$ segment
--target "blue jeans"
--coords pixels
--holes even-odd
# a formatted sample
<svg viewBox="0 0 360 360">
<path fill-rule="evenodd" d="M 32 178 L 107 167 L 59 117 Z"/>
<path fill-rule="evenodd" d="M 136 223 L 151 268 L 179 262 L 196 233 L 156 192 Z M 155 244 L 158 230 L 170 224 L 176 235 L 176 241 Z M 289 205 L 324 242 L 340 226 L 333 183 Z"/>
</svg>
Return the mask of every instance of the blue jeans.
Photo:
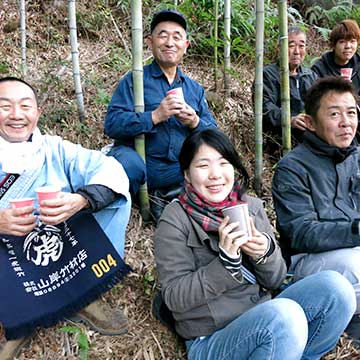
<svg viewBox="0 0 360 360">
<path fill-rule="evenodd" d="M 358 247 L 337 249 L 318 253 L 299 254 L 292 256 L 290 269 L 294 274 L 294 280 L 297 281 L 311 274 L 326 270 L 333 270 L 338 272 L 347 278 L 353 286 L 354 288 L 357 300 L 357 306 L 356 313 L 360 314 L 360 269 L 359 265 L 360 261 L 360 247 Z"/>
<path fill-rule="evenodd" d="M 189 360 L 197 359 L 218 360 L 271 360 L 287 360 L 304 359 L 308 360 L 319 359 L 333 348 L 351 319 L 356 307 L 356 303 L 354 291 L 348 280 L 338 273 L 333 271 L 324 271 L 307 277 L 291 285 L 274 299 L 258 305 L 240 316 L 223 328 L 204 338 L 199 337 L 186 342 Z"/>
</svg>

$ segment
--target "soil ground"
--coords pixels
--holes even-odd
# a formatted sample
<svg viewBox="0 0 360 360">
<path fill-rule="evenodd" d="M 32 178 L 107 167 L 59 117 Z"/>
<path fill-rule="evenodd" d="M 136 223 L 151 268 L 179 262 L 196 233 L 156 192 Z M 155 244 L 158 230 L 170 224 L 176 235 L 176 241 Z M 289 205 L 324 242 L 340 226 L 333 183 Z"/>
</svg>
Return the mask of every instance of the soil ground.
<svg viewBox="0 0 360 360">
<path fill-rule="evenodd" d="M 27 4 L 27 79 L 39 90 L 43 114 L 40 124 L 42 130 L 81 144 L 86 147 L 97 149 L 112 142 L 103 133 L 103 122 L 107 103 L 118 81 L 131 67 L 131 58 L 127 49 L 131 48 L 128 10 L 114 12 L 103 2 L 77 1 L 78 17 L 80 64 L 87 118 L 83 124 L 78 119 L 72 78 L 68 32 L 66 1 L 58 0 L 38 1 L 34 0 Z M 88 359 L 119 359 L 147 360 L 160 359 L 181 360 L 186 358 L 184 345 L 153 317 L 151 310 L 152 299 L 159 286 L 157 279 L 153 251 L 153 241 L 154 225 L 144 225 L 139 211 L 134 205 L 126 236 L 126 261 L 133 267 L 133 272 L 120 284 L 103 296 L 114 307 L 121 307 L 129 318 L 130 328 L 128 334 L 122 336 L 104 337 L 84 326 L 65 322 L 49 329 L 40 329 L 34 335 L 30 344 L 21 354 L 19 359 L 35 360 L 80 359 L 79 334 L 74 335 L 61 331 L 63 325 L 77 326 L 86 335 L 90 346 Z M 207 91 L 210 106 L 221 128 L 229 135 L 239 151 L 249 172 L 253 177 L 254 159 L 254 120 L 251 98 L 251 86 L 254 74 L 254 64 L 247 59 L 237 61 L 232 65 L 233 69 L 230 96 L 225 97 L 222 90 L 214 91 L 213 71 L 210 58 L 189 55 L 182 66 L 185 72 L 202 84 Z M 20 75 L 21 53 L 18 9 L 16 0 L 0 0 L 0 75 Z M 273 164 L 265 153 L 263 169 L 263 190 L 262 197 L 266 203 L 268 214 L 274 224 L 274 213 L 271 206 L 270 187 Z M 347 340 L 341 338 L 335 350 L 326 356 L 325 360 L 340 359 L 360 359 L 360 355 Z M 314 32 L 310 31 L 311 55 L 316 56 L 320 55 L 325 45 Z M 150 52 L 145 49 L 144 58 L 150 59 Z M 90 3 L 96 7 L 96 11 L 88 8 Z M 221 74 L 218 87 L 222 88 Z"/>
</svg>

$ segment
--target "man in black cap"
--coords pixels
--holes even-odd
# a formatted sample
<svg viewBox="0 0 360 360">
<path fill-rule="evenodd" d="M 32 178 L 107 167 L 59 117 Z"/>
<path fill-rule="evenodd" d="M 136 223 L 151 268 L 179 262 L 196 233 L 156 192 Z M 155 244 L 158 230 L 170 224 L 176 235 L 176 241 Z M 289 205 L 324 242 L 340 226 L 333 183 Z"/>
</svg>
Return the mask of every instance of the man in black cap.
<svg viewBox="0 0 360 360">
<path fill-rule="evenodd" d="M 134 98 L 131 72 L 121 79 L 109 105 L 105 120 L 105 133 L 116 141 L 108 154 L 115 157 L 123 166 L 130 180 L 130 190 L 133 195 L 137 193 L 139 186 L 147 180 L 148 188 L 157 197 L 168 199 L 175 196 L 183 181 L 178 161 L 179 152 L 184 139 L 192 131 L 200 131 L 210 127 L 215 127 L 216 123 L 209 111 L 205 96 L 204 89 L 195 81 L 186 76 L 178 66 L 187 50 L 189 43 L 187 36 L 187 23 L 185 17 L 177 11 L 168 9 L 156 12 L 151 22 L 151 34 L 147 37 L 147 42 L 152 51 L 154 59 L 152 63 L 144 67 L 144 99 L 145 109 L 143 113 L 136 113 L 134 107 Z M 145 133 L 146 155 L 146 166 L 134 149 L 134 136 Z M 160 216 L 157 211 L 155 217 Z"/>
</svg>

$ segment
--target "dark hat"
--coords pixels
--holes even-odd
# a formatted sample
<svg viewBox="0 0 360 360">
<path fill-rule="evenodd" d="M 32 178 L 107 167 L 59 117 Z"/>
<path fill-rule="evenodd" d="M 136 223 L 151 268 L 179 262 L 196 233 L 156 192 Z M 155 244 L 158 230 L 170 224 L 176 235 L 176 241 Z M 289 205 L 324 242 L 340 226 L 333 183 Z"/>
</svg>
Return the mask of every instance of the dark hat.
<svg viewBox="0 0 360 360">
<path fill-rule="evenodd" d="M 172 21 L 177 23 L 183 27 L 186 32 L 187 28 L 187 23 L 185 18 L 182 14 L 175 10 L 170 9 L 166 9 L 158 12 L 154 14 L 151 23 L 151 33 L 157 25 L 161 22 L 166 21 Z"/>
</svg>

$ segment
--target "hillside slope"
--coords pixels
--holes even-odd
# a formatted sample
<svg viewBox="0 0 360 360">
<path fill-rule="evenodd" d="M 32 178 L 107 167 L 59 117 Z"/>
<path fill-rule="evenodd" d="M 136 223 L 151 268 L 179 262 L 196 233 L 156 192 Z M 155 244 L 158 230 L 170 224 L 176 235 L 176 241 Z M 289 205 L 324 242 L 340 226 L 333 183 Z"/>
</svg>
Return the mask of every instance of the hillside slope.
<svg viewBox="0 0 360 360">
<path fill-rule="evenodd" d="M 81 73 L 87 117 L 83 124 L 78 119 L 71 68 L 66 1 L 58 0 L 45 1 L 33 0 L 27 4 L 27 80 L 39 90 L 43 114 L 40 125 L 44 131 L 59 135 L 90 148 L 98 149 L 111 142 L 103 133 L 103 121 L 108 101 L 119 79 L 131 68 L 129 20 L 128 9 L 107 5 L 110 1 L 77 1 L 80 60 Z M 89 359 L 172 359 L 185 359 L 185 348 L 169 331 L 155 320 L 151 313 L 151 301 L 158 288 L 153 252 L 153 225 L 143 225 L 138 209 L 134 207 L 127 233 L 126 248 L 126 260 L 134 270 L 124 282 L 105 295 L 105 299 L 113 306 L 121 306 L 129 317 L 131 331 L 125 336 L 105 337 L 88 330 L 85 326 L 76 325 L 87 337 L 90 344 Z M 233 64 L 232 94 L 226 101 L 221 90 L 215 95 L 210 58 L 190 55 L 182 66 L 189 75 L 203 84 L 209 94 L 209 103 L 221 128 L 228 134 L 236 145 L 251 174 L 254 162 L 253 117 L 251 99 L 251 86 L 255 64 L 238 62 Z M 76 326 L 68 321 L 52 328 L 40 330 L 34 334 L 31 344 L 21 355 L 20 359 L 70 360 L 79 358 L 79 348 L 78 335 L 69 334 L 60 330 L 63 325 Z M 19 13 L 16 0 L 2 0 L 0 7 L 0 76 L 11 75 L 20 76 L 21 54 L 20 44 Z M 356 359 L 358 355 L 343 338 L 336 350 L 325 359 Z M 265 156 L 264 171 L 264 198 L 268 204 L 270 217 L 274 218 L 269 194 L 271 167 Z M 149 51 L 145 50 L 144 57 L 150 59 Z"/>
</svg>

